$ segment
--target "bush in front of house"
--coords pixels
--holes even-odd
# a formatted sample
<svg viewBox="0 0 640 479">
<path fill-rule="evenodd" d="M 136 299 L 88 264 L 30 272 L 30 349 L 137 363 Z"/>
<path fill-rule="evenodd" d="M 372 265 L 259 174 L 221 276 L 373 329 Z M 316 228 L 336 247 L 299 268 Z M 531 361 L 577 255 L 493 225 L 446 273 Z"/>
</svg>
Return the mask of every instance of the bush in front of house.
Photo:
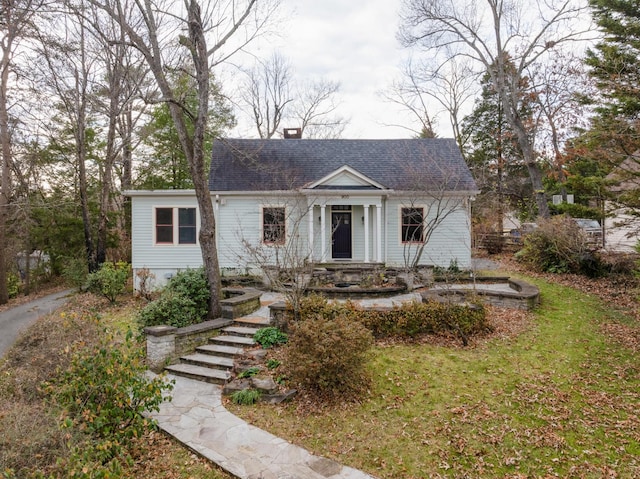
<svg viewBox="0 0 640 479">
<path fill-rule="evenodd" d="M 194 269 L 188 269 L 178 272 L 169 282 L 158 298 L 150 303 L 139 313 L 138 320 L 142 327 L 161 325 L 168 325 L 176 327 L 182 327 L 203 322 L 207 318 L 210 293 L 208 282 L 203 267 Z"/>
<path fill-rule="evenodd" d="M 124 292 L 130 272 L 130 264 L 123 262 L 104 262 L 97 271 L 92 273 L 87 276 L 87 290 L 92 293 L 103 296 L 108 299 L 111 304 L 115 303 L 118 296 Z"/>
<path fill-rule="evenodd" d="M 300 315 L 303 319 L 312 316 L 321 316 L 328 319 L 333 319 L 342 315 L 346 316 L 362 324 L 370 330 L 375 338 L 396 337 L 414 337 L 420 334 L 453 334 L 458 336 L 465 342 L 467 337 L 489 330 L 485 307 L 479 302 L 472 302 L 466 305 L 445 303 L 434 301 L 423 303 L 416 302 L 408 303 L 388 309 L 363 309 L 350 302 L 338 304 L 330 303 L 321 297 L 311 296 L 304 299 L 301 304 Z"/>
<path fill-rule="evenodd" d="M 598 254 L 594 250 L 583 230 L 570 218 L 566 216 L 555 216 L 550 219 L 540 222 L 537 228 L 525 237 L 523 249 L 515 255 L 518 259 L 533 269 L 541 272 L 558 273 L 571 273 L 580 274 L 590 277 L 596 277 L 604 275 L 607 269 Z"/>
<path fill-rule="evenodd" d="M 453 334 L 461 338 L 465 344 L 468 337 L 488 330 L 486 310 L 481 303 L 471 303 L 467 305 L 444 303 L 433 301 L 424 303 L 414 302 L 405 304 L 389 310 L 365 310 L 358 313 L 359 319 L 373 334 L 376 338 L 393 337 L 414 337 L 421 334 Z"/>
<path fill-rule="evenodd" d="M 288 378 L 295 386 L 305 391 L 314 393 L 325 399 L 336 399 L 347 400 L 356 398 L 366 391 L 370 383 L 370 376 L 366 367 L 369 352 L 373 344 L 373 336 L 367 328 L 347 315 L 340 315 L 332 319 L 326 318 L 320 315 L 315 315 L 303 319 L 295 324 L 284 352 Z"/>
</svg>

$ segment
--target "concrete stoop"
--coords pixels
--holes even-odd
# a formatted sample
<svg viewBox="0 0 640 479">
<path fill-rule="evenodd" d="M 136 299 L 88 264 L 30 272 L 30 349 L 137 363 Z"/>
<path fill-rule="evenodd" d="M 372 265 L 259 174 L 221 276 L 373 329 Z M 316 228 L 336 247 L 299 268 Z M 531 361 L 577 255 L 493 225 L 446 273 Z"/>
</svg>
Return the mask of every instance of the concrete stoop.
<svg viewBox="0 0 640 479">
<path fill-rule="evenodd" d="M 269 319 L 260 317 L 243 317 L 235 320 L 233 324 L 222 329 L 220 335 L 210 338 L 208 344 L 197 347 L 194 353 L 180 357 L 180 363 L 167 366 L 164 370 L 174 375 L 209 383 L 222 385 L 230 380 L 235 358 L 240 357 L 244 352 L 244 348 L 250 348 L 256 344 L 252 337 L 260 328 L 269 326 Z"/>
</svg>

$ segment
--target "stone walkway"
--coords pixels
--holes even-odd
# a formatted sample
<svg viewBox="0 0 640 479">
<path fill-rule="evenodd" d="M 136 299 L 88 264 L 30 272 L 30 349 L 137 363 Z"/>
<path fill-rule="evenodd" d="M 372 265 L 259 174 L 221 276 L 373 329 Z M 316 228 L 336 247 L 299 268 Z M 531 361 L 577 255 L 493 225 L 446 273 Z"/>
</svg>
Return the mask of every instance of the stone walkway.
<svg viewBox="0 0 640 479">
<path fill-rule="evenodd" d="M 220 386 L 180 377 L 167 376 L 175 381 L 171 402 L 162 404 L 159 412 L 151 415 L 158 423 L 159 427 L 202 456 L 214 462 L 230 473 L 242 479 L 364 479 L 373 477 L 358 470 L 341 465 L 332 460 L 312 455 L 307 451 L 256 427 L 252 426 L 226 410 L 222 404 Z"/>
<path fill-rule="evenodd" d="M 163 402 L 158 413 L 151 414 L 160 428 L 190 448 L 240 479 L 364 479 L 373 477 L 361 471 L 341 465 L 332 460 L 313 455 L 305 450 L 256 427 L 250 425 L 225 409 L 222 403 L 221 386 L 180 377 L 168 375 L 167 379 L 175 381 L 171 402 Z M 269 315 L 268 304 L 281 299 L 281 294 L 265 293 L 261 297 L 262 307 L 249 316 Z M 392 304 L 413 299 L 412 294 L 399 297 L 377 300 L 378 304 Z"/>
</svg>

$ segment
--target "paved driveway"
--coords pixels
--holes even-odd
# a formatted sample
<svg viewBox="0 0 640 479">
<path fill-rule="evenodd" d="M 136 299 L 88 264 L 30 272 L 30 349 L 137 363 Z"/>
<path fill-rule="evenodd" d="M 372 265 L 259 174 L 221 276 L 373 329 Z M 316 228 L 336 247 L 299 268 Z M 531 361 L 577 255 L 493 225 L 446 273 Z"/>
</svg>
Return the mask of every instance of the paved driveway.
<svg viewBox="0 0 640 479">
<path fill-rule="evenodd" d="M 41 317 L 57 309 L 65 303 L 73 290 L 65 290 L 39 298 L 7 310 L 0 313 L 0 358 L 4 356 L 8 350 L 18 338 L 20 333 L 36 322 Z"/>
</svg>

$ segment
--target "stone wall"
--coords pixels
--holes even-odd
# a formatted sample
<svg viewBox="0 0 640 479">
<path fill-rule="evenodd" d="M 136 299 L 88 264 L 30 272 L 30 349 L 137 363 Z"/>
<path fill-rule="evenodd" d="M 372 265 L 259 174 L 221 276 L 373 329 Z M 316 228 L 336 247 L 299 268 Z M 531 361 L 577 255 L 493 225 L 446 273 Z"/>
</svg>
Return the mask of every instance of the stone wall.
<svg viewBox="0 0 640 479">
<path fill-rule="evenodd" d="M 225 299 L 221 300 L 222 314 L 222 318 L 232 319 L 250 314 L 260 308 L 260 303 L 261 291 L 251 288 L 224 288 Z"/>
<path fill-rule="evenodd" d="M 180 328 L 166 325 L 153 326 L 145 328 L 147 360 L 149 369 L 155 372 L 160 372 L 165 366 L 174 362 L 181 356 L 191 353 L 199 346 L 206 344 L 210 338 L 217 334 L 220 329 L 232 324 L 234 319 L 248 314 L 260 308 L 260 291 L 250 288 L 224 288 L 224 292 L 228 297 L 221 301 L 223 317 L 216 319 Z"/>
<path fill-rule="evenodd" d="M 199 346 L 206 344 L 210 338 L 216 335 L 219 329 L 231 325 L 234 320 L 221 318 L 181 328 L 164 325 L 145 327 L 147 360 L 148 368 L 155 372 L 160 372 L 165 366 L 174 362 L 181 356 L 191 353 Z"/>
<path fill-rule="evenodd" d="M 466 289 L 458 288 L 434 290 L 429 290 L 422 293 L 423 301 L 429 300 L 444 301 L 452 301 L 458 303 L 467 301 L 469 295 L 472 294 L 480 298 L 484 303 L 499 307 L 526 310 L 530 310 L 536 307 L 540 303 L 539 289 L 536 287 L 524 281 L 510 278 L 503 278 L 508 283 L 511 291 L 479 289 L 474 289 L 470 288 Z M 483 278 L 485 282 L 501 280 L 502 278 Z"/>
</svg>

